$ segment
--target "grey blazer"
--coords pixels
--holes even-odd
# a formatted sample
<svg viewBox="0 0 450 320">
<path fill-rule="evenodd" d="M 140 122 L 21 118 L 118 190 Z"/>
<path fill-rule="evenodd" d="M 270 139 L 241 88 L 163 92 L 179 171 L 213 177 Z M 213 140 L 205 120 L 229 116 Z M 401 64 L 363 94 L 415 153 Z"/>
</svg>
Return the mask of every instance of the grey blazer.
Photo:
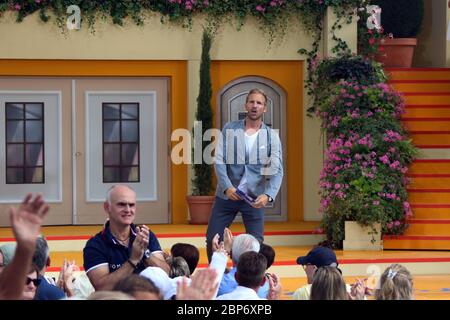
<svg viewBox="0 0 450 320">
<path fill-rule="evenodd" d="M 216 191 L 216 196 L 227 200 L 225 192 L 229 187 L 237 187 L 246 170 L 247 176 L 248 195 L 255 197 L 265 193 L 275 200 L 277 194 L 280 188 L 283 176 L 282 153 L 281 143 L 278 135 L 275 130 L 271 129 L 263 123 L 261 128 L 258 133 L 258 137 L 251 150 L 247 154 L 245 146 L 245 123 L 243 119 L 225 124 L 215 150 L 215 158 L 214 165 L 218 183 Z"/>
</svg>

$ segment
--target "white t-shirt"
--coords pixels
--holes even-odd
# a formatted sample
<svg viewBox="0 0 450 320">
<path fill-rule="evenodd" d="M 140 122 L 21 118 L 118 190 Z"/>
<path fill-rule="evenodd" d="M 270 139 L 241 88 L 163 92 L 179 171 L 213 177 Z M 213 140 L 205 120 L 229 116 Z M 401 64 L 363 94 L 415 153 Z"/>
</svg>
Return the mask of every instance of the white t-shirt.
<svg viewBox="0 0 450 320">
<path fill-rule="evenodd" d="M 251 135 L 250 135 L 245 132 L 245 140 L 246 154 L 249 155 L 257 139 L 259 130 Z M 243 192 L 247 193 L 248 189 L 247 188 L 247 172 L 245 171 L 243 176 L 238 187 Z"/>
</svg>

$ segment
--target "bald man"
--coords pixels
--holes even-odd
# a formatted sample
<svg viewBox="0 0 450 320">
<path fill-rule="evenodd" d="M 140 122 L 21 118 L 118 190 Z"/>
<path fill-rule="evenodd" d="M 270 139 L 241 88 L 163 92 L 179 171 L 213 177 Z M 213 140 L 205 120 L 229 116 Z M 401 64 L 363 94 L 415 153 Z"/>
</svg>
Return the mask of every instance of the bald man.
<svg viewBox="0 0 450 320">
<path fill-rule="evenodd" d="M 108 190 L 106 201 L 104 203 L 104 209 L 108 219 L 103 230 L 89 240 L 86 245 L 83 251 L 84 263 L 84 269 L 91 283 L 96 290 L 111 290 L 118 281 L 134 273 L 139 273 L 148 266 L 155 266 L 160 267 L 168 273 L 169 267 L 166 262 L 158 240 L 153 232 L 152 233 L 146 225 L 136 226 L 134 223 L 136 212 L 136 193 L 132 188 L 126 185 L 115 185 Z"/>
</svg>

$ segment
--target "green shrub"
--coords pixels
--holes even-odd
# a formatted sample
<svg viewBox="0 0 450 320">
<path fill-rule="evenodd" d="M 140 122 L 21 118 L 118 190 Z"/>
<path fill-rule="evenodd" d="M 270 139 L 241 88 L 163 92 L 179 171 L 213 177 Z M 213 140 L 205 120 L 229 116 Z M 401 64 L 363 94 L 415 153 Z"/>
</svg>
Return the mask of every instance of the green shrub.
<svg viewBox="0 0 450 320">
<path fill-rule="evenodd" d="M 196 120 L 201 122 L 202 126 L 202 138 L 204 135 L 205 131 L 212 128 L 212 122 L 213 118 L 211 105 L 212 89 L 210 70 L 210 51 L 212 40 L 211 34 L 204 30 L 202 40 L 202 52 L 200 68 L 200 83 L 199 94 L 197 100 Z M 212 177 L 213 170 L 212 165 L 202 162 L 202 163 L 193 165 L 195 176 L 192 181 L 193 185 L 193 195 L 209 195 L 213 192 Z M 202 141 L 202 153 L 209 143 L 208 141 Z"/>
</svg>

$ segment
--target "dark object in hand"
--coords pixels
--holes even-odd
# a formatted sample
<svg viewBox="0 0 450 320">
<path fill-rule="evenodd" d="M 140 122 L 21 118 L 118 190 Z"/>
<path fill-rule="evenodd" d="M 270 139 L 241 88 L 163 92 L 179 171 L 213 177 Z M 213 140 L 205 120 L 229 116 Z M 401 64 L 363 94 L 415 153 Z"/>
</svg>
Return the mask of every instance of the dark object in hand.
<svg viewBox="0 0 450 320">
<path fill-rule="evenodd" d="M 240 196 L 242 200 L 246 201 L 248 204 L 253 205 L 255 201 L 255 199 L 247 194 L 238 188 L 236 189 L 236 193 Z"/>
</svg>

